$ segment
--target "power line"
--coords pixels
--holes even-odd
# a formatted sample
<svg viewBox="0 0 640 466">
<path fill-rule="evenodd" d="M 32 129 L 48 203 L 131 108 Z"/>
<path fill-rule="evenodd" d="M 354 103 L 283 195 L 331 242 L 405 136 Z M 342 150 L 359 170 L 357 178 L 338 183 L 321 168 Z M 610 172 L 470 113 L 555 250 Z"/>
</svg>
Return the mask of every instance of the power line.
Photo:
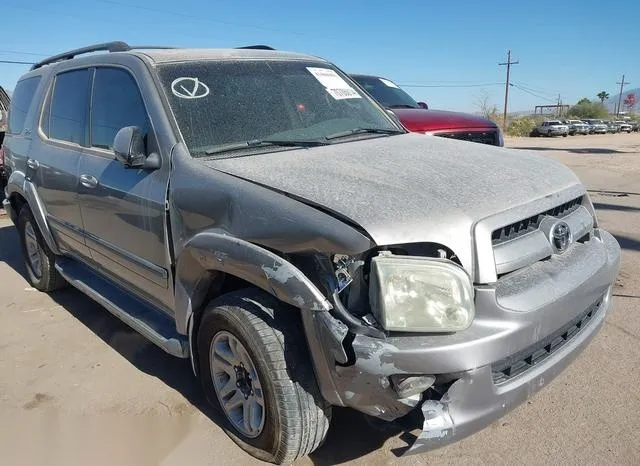
<svg viewBox="0 0 640 466">
<path fill-rule="evenodd" d="M 32 65 L 35 63 L 33 62 L 16 61 L 8 60 L 0 60 L 0 64 L 15 64 L 28 65 Z"/>
<path fill-rule="evenodd" d="M 511 65 L 517 64 L 520 62 L 518 61 L 511 62 L 511 52 L 512 51 L 508 50 L 507 58 L 507 62 L 503 63 L 499 63 L 499 66 L 502 66 L 506 65 L 506 72 L 505 95 L 504 109 L 503 122 L 504 128 L 506 131 L 507 123 L 507 115 L 508 97 L 509 85 L 510 73 L 510 69 Z"/>
<path fill-rule="evenodd" d="M 517 83 L 513 83 L 519 85 L 520 87 L 525 88 L 532 92 L 541 93 L 539 94 L 547 95 L 551 97 L 555 97 L 558 93 L 557 91 L 550 91 L 546 90 L 546 91 L 539 88 L 533 87 L 525 83 L 519 82 Z"/>
<path fill-rule="evenodd" d="M 530 91 L 517 84 L 513 83 L 510 85 L 514 87 L 521 91 L 533 96 L 544 101 L 552 103 L 557 103 L 556 101 L 542 96 L 536 93 Z"/>
<path fill-rule="evenodd" d="M 42 56 L 44 56 L 42 57 L 54 55 L 52 54 L 46 55 L 44 54 L 29 52 L 10 50 L 6 50 L 0 49 L 0 53 L 5 53 L 23 55 Z"/>
<path fill-rule="evenodd" d="M 308 36 L 308 34 L 294 31 L 290 31 L 251 24 L 245 24 L 215 19 L 204 16 L 191 15 L 179 12 L 150 7 L 115 1 L 116 0 L 94 0 L 99 3 L 107 4 L 153 12 L 171 15 L 173 17 L 179 17 L 187 19 L 220 24 L 238 27 L 252 28 L 262 30 L 302 36 Z"/>
</svg>

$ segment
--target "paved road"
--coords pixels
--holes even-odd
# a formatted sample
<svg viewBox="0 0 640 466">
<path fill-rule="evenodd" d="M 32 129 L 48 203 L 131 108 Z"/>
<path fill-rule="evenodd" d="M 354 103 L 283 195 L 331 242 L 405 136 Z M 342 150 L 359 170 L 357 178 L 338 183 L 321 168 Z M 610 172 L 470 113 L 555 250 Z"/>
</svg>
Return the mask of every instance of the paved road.
<svg viewBox="0 0 640 466">
<path fill-rule="evenodd" d="M 47 296 L 27 287 L 14 228 L 0 215 L 0 463 L 8 465 L 162 465 L 259 464 L 236 448 L 217 425 L 217 417 L 207 406 L 186 361 L 174 359 L 151 345 L 78 291 L 66 290 Z M 566 372 L 528 402 L 472 438 L 422 456 L 399 460 L 394 452 L 402 449 L 417 431 L 406 432 L 406 426 L 371 424 L 363 415 L 347 410 L 337 410 L 327 443 L 311 457 L 299 461 L 300 465 L 345 463 L 357 465 L 402 464 L 640 464 L 640 198 L 640 134 L 509 140 L 506 145 L 539 150 L 572 166 L 591 191 L 601 224 L 617 235 L 624 249 L 622 269 L 615 292 L 614 309 L 600 333 L 577 361 Z"/>
</svg>

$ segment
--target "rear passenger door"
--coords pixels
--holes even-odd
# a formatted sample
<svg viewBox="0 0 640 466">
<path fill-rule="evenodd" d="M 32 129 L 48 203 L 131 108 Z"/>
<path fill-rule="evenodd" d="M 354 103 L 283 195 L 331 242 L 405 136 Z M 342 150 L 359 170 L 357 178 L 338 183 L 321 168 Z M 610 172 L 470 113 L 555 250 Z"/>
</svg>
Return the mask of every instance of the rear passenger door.
<svg viewBox="0 0 640 466">
<path fill-rule="evenodd" d="M 29 165 L 29 176 L 36 186 L 39 196 L 46 208 L 48 223 L 58 246 L 62 251 L 86 260 L 91 260 L 84 241 L 82 220 L 78 200 L 78 168 L 83 149 L 87 142 L 87 133 L 86 128 L 92 70 L 85 68 L 58 73 L 54 78 L 47 95 L 40 118 L 40 139 L 34 139 L 30 152 L 30 157 L 35 160 Z"/>
<path fill-rule="evenodd" d="M 95 67 L 91 98 L 88 147 L 84 152 L 79 168 L 80 190 L 80 203 L 87 243 L 94 261 L 101 271 L 126 285 L 139 295 L 159 305 L 167 299 L 169 261 L 165 223 L 165 202 L 169 173 L 169 163 L 163 163 L 160 169 L 152 170 L 128 168 L 116 160 L 112 149 L 115 135 L 123 127 L 138 126 L 145 138 L 148 153 L 158 152 L 157 141 L 139 87 L 131 72 L 124 67 Z"/>
</svg>

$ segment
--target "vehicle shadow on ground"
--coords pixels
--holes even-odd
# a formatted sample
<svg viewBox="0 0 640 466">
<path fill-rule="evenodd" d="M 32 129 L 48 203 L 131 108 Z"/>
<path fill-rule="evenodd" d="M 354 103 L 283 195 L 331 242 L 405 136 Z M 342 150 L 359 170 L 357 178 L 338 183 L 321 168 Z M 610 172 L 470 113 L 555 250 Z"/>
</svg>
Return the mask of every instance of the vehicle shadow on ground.
<svg viewBox="0 0 640 466">
<path fill-rule="evenodd" d="M 590 193 L 598 194 L 600 195 L 614 197 L 618 197 L 639 196 L 640 194 L 640 193 L 634 192 L 615 191 L 605 190 L 586 190 Z"/>
<path fill-rule="evenodd" d="M 49 294 L 52 299 L 97 336 L 142 372 L 157 378 L 167 385 L 180 393 L 194 407 L 219 426 L 223 426 L 225 422 L 223 415 L 209 405 L 198 381 L 193 374 L 189 360 L 176 358 L 164 352 L 118 319 L 101 306 L 76 289 L 70 287 Z M 340 463 L 361 457 L 380 448 L 389 438 L 399 435 L 407 441 L 407 448 L 416 439 L 409 431 L 419 426 L 417 420 L 406 419 L 402 422 L 388 423 L 376 420 L 350 409 L 335 409 L 327 439 L 323 446 L 311 455 L 310 459 L 317 465 L 326 465 Z M 17 231 L 13 226 L 0 227 L 0 260 L 7 264 L 26 279 L 26 273 L 20 249 Z M 402 448 L 395 454 L 402 454 L 406 448 Z"/>
<path fill-rule="evenodd" d="M 181 359 L 171 356 L 160 349 L 122 322 L 93 300 L 74 288 L 69 287 L 49 294 L 51 298 L 106 343 L 140 370 L 159 379 L 182 394 L 191 404 L 216 423 L 221 421 L 220 415 L 208 404 L 200 388 L 199 382 L 193 375 L 189 360 Z M 0 260 L 5 262 L 26 279 L 26 272 L 19 244 L 17 230 L 12 226 L 0 227 Z"/>
<path fill-rule="evenodd" d="M 596 209 L 601 210 L 608 210 L 626 212 L 631 212 L 640 211 L 640 207 L 628 206 L 614 204 L 604 203 L 600 203 L 596 202 L 592 204 Z"/>
<path fill-rule="evenodd" d="M 413 412 L 401 419 L 391 422 L 382 421 L 347 408 L 334 408 L 332 422 L 325 443 L 315 452 L 311 454 L 310 458 L 314 464 L 320 466 L 340 464 L 359 458 L 379 449 L 391 438 L 398 437 L 402 442 L 393 442 L 397 447 L 390 450 L 394 456 L 399 457 L 406 452 L 416 440 L 422 426 L 421 411 Z"/>
<path fill-rule="evenodd" d="M 560 147 L 556 148 L 552 147 L 531 146 L 529 147 L 513 147 L 516 149 L 525 150 L 548 151 L 559 151 L 572 153 L 579 154 L 612 154 L 625 153 L 624 151 L 620 151 L 615 149 L 605 148 L 570 148 Z"/>
<path fill-rule="evenodd" d="M 614 236 L 620 245 L 621 249 L 640 251 L 640 240 L 626 236 L 617 234 L 614 234 Z"/>
</svg>

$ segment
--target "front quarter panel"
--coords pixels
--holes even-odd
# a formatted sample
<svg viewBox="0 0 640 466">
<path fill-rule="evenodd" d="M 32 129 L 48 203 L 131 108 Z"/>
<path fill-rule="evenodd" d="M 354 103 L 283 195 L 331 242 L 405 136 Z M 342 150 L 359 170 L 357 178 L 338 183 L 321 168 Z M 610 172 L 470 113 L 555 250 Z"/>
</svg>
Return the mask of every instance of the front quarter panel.
<svg viewBox="0 0 640 466">
<path fill-rule="evenodd" d="M 182 143 L 174 148 L 172 173 L 169 191 L 169 205 L 170 221 L 176 261 L 176 298 L 175 306 L 176 324 L 179 332 L 187 333 L 190 316 L 204 304 L 209 287 L 218 272 L 230 274 L 263 289 L 285 302 L 305 311 L 325 311 L 331 309 L 331 305 L 310 279 L 287 259 L 290 255 L 319 254 L 357 254 L 374 247 L 372 240 L 356 229 L 330 215 L 270 189 L 218 171 L 191 157 Z"/>
</svg>

